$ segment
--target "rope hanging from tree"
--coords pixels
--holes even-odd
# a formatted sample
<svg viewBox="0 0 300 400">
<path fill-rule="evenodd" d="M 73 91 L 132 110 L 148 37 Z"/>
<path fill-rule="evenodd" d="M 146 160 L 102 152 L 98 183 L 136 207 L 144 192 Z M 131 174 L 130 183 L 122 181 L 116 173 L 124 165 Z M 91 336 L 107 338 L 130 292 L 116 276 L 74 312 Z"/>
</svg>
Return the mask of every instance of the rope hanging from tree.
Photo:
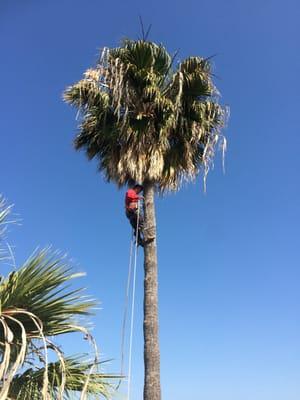
<svg viewBox="0 0 300 400">
<path fill-rule="evenodd" d="M 132 283 L 131 305 L 130 328 L 129 344 L 128 367 L 128 373 L 127 394 L 126 399 L 129 400 L 130 398 L 131 383 L 132 367 L 132 357 L 133 339 L 134 321 L 135 303 L 136 281 L 137 260 L 138 246 L 139 229 L 140 211 L 140 205 L 138 201 L 137 217 L 136 234 L 134 238 L 134 231 L 132 228 L 132 233 L 130 247 L 130 251 L 128 271 L 126 292 L 123 319 L 122 325 L 121 354 L 121 376 L 125 375 L 124 374 L 125 354 L 125 337 L 129 300 L 130 287 Z M 118 389 L 122 381 L 120 381 L 117 387 Z M 133 254 L 133 249 L 134 251 L 134 257 Z"/>
</svg>

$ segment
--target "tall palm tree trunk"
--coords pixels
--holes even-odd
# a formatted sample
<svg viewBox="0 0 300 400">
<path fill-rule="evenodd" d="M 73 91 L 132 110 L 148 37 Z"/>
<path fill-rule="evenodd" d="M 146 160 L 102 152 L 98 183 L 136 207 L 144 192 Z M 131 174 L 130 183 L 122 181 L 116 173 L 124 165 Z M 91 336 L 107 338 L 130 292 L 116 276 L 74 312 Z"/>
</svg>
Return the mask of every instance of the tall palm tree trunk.
<svg viewBox="0 0 300 400">
<path fill-rule="evenodd" d="M 144 331 L 144 364 L 145 368 L 144 389 L 144 400 L 161 400 L 160 375 L 160 359 L 158 325 L 158 283 L 157 262 L 156 239 L 156 223 L 154 197 L 154 186 L 150 181 L 144 184 L 144 234 L 145 238 L 144 255 L 144 269 L 145 273 L 144 282 L 144 321 L 143 325 Z"/>
</svg>

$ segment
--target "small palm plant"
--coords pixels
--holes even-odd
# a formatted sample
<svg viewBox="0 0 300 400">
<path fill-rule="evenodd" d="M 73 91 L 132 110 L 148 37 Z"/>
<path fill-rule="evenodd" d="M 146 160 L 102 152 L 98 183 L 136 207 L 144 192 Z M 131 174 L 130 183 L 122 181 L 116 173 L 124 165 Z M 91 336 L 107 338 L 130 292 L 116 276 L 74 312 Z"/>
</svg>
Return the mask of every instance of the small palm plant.
<svg viewBox="0 0 300 400">
<path fill-rule="evenodd" d="M 98 371 L 98 357 L 95 343 L 86 328 L 79 322 L 80 318 L 89 315 L 96 303 L 88 297 L 83 297 L 81 289 L 69 290 L 69 282 L 73 279 L 82 275 L 73 273 L 65 258 L 49 249 L 45 249 L 35 253 L 20 268 L 13 271 L 5 278 L 1 276 L 0 287 L 0 400 L 8 399 L 15 400 L 60 400 L 68 398 L 71 394 L 84 399 L 90 394 L 108 396 L 110 389 L 109 379 L 112 375 L 104 375 Z M 84 357 L 66 357 L 61 349 L 54 341 L 57 336 L 81 331 L 94 345 L 95 355 L 91 362 Z M 4 224 L 11 209 L 2 202 L 2 208 L 0 212 L 0 224 Z M 58 362 L 49 362 L 49 351 L 56 355 Z"/>
<path fill-rule="evenodd" d="M 218 102 L 218 93 L 213 83 L 210 60 L 200 57 L 189 57 L 174 67 L 172 58 L 163 46 L 146 40 L 125 40 L 121 46 L 113 49 L 104 49 L 97 65 L 93 68 L 86 71 L 82 80 L 66 89 L 64 99 L 79 110 L 82 118 L 78 134 L 75 140 L 75 149 L 84 149 L 89 159 L 96 158 L 100 170 L 108 181 L 112 181 L 121 187 L 135 180 L 144 186 L 144 235 L 145 239 L 144 254 L 145 277 L 144 284 L 144 350 L 145 372 L 144 400 L 160 400 L 160 363 L 158 333 L 157 264 L 156 245 L 156 225 L 154 201 L 155 192 L 177 191 L 184 181 L 194 180 L 203 170 L 205 179 L 212 162 L 217 142 L 222 143 L 225 150 L 226 140 L 221 134 L 226 114 L 225 110 Z"/>
</svg>

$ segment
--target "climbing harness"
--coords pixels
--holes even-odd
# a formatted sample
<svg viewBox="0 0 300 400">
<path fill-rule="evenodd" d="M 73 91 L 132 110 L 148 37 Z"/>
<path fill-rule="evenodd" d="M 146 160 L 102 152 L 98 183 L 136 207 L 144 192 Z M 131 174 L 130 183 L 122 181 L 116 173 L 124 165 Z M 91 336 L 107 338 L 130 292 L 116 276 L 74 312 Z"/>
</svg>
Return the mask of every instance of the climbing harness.
<svg viewBox="0 0 300 400">
<path fill-rule="evenodd" d="M 124 311 L 122 326 L 121 351 L 121 376 L 125 375 L 124 374 L 125 354 L 125 338 L 127 318 L 129 301 L 130 287 L 132 282 L 131 307 L 130 326 L 129 345 L 128 368 L 127 396 L 127 400 L 131 399 L 130 398 L 131 382 L 132 360 L 132 351 L 133 339 L 134 321 L 135 301 L 136 283 L 136 279 L 137 261 L 139 229 L 140 210 L 140 206 L 138 201 L 137 217 L 136 234 L 134 238 L 134 229 L 132 232 L 130 247 L 130 251 L 128 272 Z M 120 381 L 117 387 L 118 389 L 122 381 Z"/>
</svg>

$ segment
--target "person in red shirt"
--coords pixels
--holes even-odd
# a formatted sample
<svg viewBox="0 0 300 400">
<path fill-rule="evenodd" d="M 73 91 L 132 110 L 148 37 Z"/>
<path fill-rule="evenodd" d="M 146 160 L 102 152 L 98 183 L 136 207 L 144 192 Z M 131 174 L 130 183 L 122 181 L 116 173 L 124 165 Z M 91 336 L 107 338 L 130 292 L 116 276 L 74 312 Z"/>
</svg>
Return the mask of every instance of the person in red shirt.
<svg viewBox="0 0 300 400">
<path fill-rule="evenodd" d="M 126 215 L 129 220 L 132 227 L 134 231 L 134 236 L 138 235 L 137 237 L 138 245 L 144 246 L 143 231 L 143 227 L 144 223 L 143 216 L 141 212 L 138 207 L 139 207 L 139 200 L 143 199 L 143 196 L 138 195 L 143 191 L 143 185 L 136 184 L 133 188 L 127 190 L 125 197 L 125 209 Z"/>
</svg>

